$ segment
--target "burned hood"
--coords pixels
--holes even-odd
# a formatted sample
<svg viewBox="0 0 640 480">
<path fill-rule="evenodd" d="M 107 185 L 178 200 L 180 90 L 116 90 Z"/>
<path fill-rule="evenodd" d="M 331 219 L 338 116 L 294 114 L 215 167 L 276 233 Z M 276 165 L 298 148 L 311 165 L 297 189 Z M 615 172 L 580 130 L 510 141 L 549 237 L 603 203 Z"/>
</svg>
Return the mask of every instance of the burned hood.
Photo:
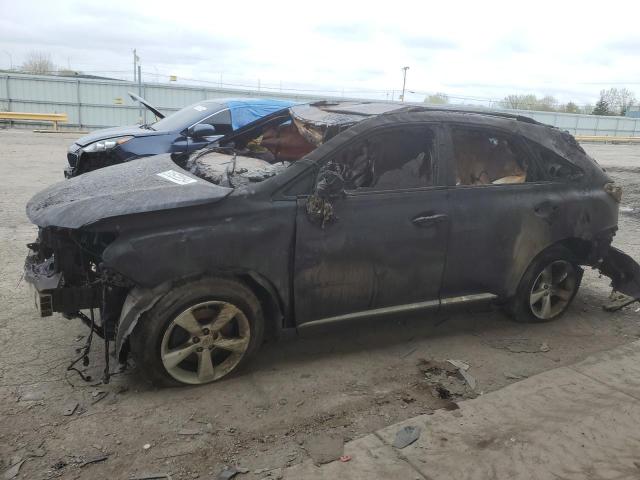
<svg viewBox="0 0 640 480">
<path fill-rule="evenodd" d="M 65 228 L 78 228 L 105 219 L 118 216 L 172 209 L 220 201 L 231 193 L 233 189 L 212 184 L 178 167 L 172 160 L 169 153 L 145 158 L 97 170 L 57 183 L 38 193 L 27 203 L 26 214 L 32 222 L 40 227 L 55 226 Z"/>
</svg>

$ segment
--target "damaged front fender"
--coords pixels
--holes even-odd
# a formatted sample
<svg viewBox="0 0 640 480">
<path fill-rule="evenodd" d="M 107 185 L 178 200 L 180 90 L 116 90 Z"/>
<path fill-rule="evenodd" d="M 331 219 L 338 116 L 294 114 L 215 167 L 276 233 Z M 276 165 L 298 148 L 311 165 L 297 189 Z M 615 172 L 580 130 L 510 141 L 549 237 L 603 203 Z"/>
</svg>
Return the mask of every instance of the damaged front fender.
<svg viewBox="0 0 640 480">
<path fill-rule="evenodd" d="M 126 298 L 122 308 L 116 336 L 116 343 L 115 348 L 116 356 L 122 363 L 125 359 L 128 352 L 125 347 L 130 336 L 142 315 L 149 310 L 158 302 L 160 298 L 170 290 L 171 286 L 171 282 L 165 282 L 155 287 L 147 289 L 138 287 L 131 290 Z"/>
</svg>

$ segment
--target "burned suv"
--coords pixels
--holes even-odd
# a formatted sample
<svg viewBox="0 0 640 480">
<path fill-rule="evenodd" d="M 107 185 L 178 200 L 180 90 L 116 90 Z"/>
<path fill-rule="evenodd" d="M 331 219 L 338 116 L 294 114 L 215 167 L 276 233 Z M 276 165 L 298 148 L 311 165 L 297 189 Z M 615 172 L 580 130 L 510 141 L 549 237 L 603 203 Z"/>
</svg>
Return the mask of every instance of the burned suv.
<svg viewBox="0 0 640 480">
<path fill-rule="evenodd" d="M 227 136 L 216 145 L 183 161 L 164 155 L 106 168 L 52 186 L 36 195 L 27 206 L 27 214 L 40 230 L 25 264 L 25 278 L 33 285 L 40 314 L 81 318 L 108 343 L 113 340 L 118 361 L 125 362 L 130 353 L 150 380 L 163 385 L 208 383 L 236 371 L 257 349 L 265 338 L 305 325 L 443 307 L 462 302 L 491 301 L 501 304 L 518 321 L 554 320 L 566 311 L 580 286 L 583 265 L 595 266 L 612 279 L 615 290 L 640 298 L 639 267 L 630 257 L 610 246 L 617 227 L 620 190 L 569 134 L 526 118 L 498 113 L 457 111 L 384 103 L 319 103 L 295 106 L 272 114 Z"/>
</svg>

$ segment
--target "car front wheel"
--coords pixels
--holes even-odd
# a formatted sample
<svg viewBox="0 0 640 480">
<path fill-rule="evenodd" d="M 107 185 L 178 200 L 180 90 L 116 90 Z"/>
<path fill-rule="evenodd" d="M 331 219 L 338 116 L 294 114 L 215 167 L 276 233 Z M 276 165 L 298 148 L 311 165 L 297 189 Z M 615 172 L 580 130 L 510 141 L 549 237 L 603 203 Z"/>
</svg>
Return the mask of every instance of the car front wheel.
<svg viewBox="0 0 640 480">
<path fill-rule="evenodd" d="M 557 246 L 549 249 L 541 254 L 534 260 L 525 273 L 521 281 L 516 296 L 511 300 L 510 310 L 515 320 L 525 322 L 544 322 L 556 319 L 565 313 L 576 294 L 580 284 L 583 271 L 576 263 L 570 251 L 563 247 Z"/>
<path fill-rule="evenodd" d="M 153 308 L 143 316 L 132 334 L 131 343 L 132 353 L 141 370 L 154 384 L 168 386 L 183 384 L 205 384 L 221 379 L 238 370 L 262 343 L 264 328 L 260 305 L 254 294 L 241 283 L 227 279 L 203 279 L 176 287 L 159 300 Z"/>
</svg>

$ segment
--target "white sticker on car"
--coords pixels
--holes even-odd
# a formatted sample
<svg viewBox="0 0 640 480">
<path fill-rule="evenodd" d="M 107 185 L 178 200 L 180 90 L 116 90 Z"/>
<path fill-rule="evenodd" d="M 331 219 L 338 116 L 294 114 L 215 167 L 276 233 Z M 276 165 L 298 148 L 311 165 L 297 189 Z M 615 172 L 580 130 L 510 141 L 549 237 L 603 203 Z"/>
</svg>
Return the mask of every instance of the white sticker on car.
<svg viewBox="0 0 640 480">
<path fill-rule="evenodd" d="M 173 170 L 169 170 L 156 174 L 159 176 L 174 183 L 181 185 L 185 185 L 198 182 L 197 180 L 190 177 L 179 172 Z"/>
<path fill-rule="evenodd" d="M 196 106 L 192 108 L 194 108 L 194 110 L 201 112 L 206 110 L 208 109 L 204 106 L 200 105 L 196 105 Z"/>
</svg>

